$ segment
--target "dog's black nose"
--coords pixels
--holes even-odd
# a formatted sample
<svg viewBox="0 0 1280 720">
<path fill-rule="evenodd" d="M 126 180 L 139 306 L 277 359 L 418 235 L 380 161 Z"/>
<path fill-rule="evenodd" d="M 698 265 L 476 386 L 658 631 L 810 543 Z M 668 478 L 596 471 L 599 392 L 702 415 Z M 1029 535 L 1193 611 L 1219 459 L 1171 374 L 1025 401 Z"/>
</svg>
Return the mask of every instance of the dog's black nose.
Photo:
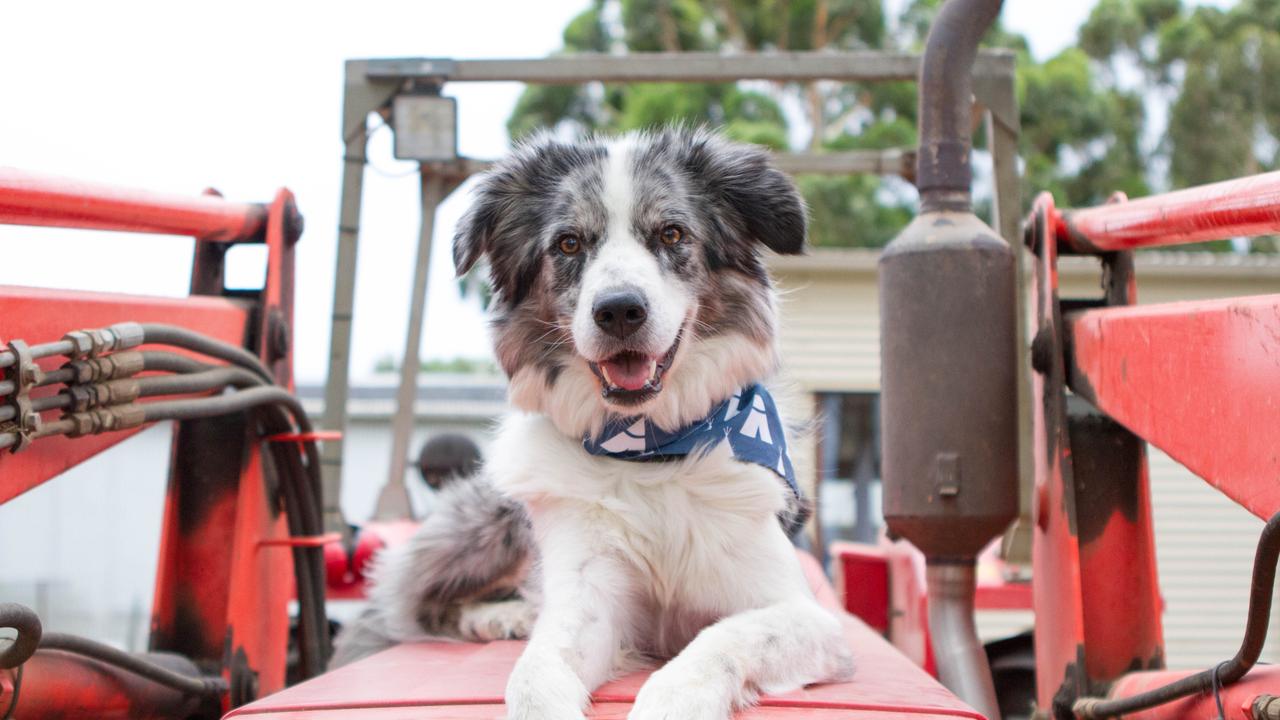
<svg viewBox="0 0 1280 720">
<path fill-rule="evenodd" d="M 626 339 L 643 325 L 647 318 L 647 304 L 643 295 L 633 288 L 605 293 L 599 296 L 593 306 L 594 321 L 603 331 L 619 339 Z"/>
</svg>

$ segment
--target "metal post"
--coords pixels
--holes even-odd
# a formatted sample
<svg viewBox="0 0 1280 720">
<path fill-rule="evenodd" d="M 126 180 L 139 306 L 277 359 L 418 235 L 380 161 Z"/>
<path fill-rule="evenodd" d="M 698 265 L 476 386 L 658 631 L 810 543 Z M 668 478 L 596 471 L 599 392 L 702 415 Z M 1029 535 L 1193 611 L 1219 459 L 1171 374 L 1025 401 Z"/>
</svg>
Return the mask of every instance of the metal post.
<svg viewBox="0 0 1280 720">
<path fill-rule="evenodd" d="M 877 527 L 872 505 L 871 487 L 874 474 L 874 454 L 875 450 L 874 439 L 863 444 L 853 473 L 855 510 L 854 541 L 875 545 L 877 538 Z"/>
<path fill-rule="evenodd" d="M 331 319 L 329 370 L 326 383 L 323 427 L 335 430 L 344 430 L 346 425 L 350 351 L 358 240 L 367 131 L 362 114 L 359 123 L 346 132 L 341 204 L 338 232 L 338 255 L 335 270 L 334 298 Z M 340 532 L 346 537 L 351 531 L 342 514 L 340 501 L 343 439 L 328 440 L 323 444 L 321 458 L 324 527 L 326 532 Z"/>
<path fill-rule="evenodd" d="M 823 481 L 836 479 L 838 472 L 839 449 L 841 437 L 842 411 L 842 393 L 827 393 L 822 396 L 822 425 L 820 469 L 819 478 Z M 822 481 L 814 490 L 820 504 L 822 495 Z M 827 538 L 820 538 L 823 549 L 827 547 Z"/>
<path fill-rule="evenodd" d="M 433 232 L 436 210 L 445 195 L 446 190 L 443 176 L 424 167 L 420 176 L 421 190 L 421 222 L 406 341 L 397 400 L 397 408 L 393 423 L 393 439 L 388 480 L 380 493 L 373 518 L 378 520 L 412 519 L 412 510 L 405 481 L 406 460 L 413 427 L 419 365 L 419 355 L 428 283 Z"/>
<path fill-rule="evenodd" d="M 1017 101 L 1012 77 L 985 77 L 975 77 L 975 95 L 987 108 L 984 118 L 988 144 L 992 158 L 993 184 L 992 225 L 1013 249 L 1016 255 L 1015 275 L 1016 343 L 1018 358 L 1017 369 L 1018 427 L 1019 517 L 1003 538 L 1002 556 L 1008 563 L 1027 565 L 1031 563 L 1034 484 L 1030 366 L 1027 318 L 1026 252 L 1021 237 L 1021 218 L 1020 183 L 1017 170 L 1017 142 L 1020 129 Z"/>
</svg>

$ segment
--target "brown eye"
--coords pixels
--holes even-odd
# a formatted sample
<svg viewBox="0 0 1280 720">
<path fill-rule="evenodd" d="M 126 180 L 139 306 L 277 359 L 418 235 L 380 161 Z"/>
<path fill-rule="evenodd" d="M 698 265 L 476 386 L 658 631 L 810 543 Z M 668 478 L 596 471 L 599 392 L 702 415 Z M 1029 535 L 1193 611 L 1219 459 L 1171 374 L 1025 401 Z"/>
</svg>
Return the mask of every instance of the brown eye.
<svg viewBox="0 0 1280 720">
<path fill-rule="evenodd" d="M 566 255 L 572 255 L 577 253 L 581 248 L 581 243 L 578 237 L 571 234 L 564 234 L 559 237 L 558 242 L 559 249 Z"/>
<path fill-rule="evenodd" d="M 671 225 L 662 229 L 660 236 L 663 243 L 667 245 L 673 245 L 681 241 L 683 237 L 683 230 L 677 226 Z"/>
</svg>

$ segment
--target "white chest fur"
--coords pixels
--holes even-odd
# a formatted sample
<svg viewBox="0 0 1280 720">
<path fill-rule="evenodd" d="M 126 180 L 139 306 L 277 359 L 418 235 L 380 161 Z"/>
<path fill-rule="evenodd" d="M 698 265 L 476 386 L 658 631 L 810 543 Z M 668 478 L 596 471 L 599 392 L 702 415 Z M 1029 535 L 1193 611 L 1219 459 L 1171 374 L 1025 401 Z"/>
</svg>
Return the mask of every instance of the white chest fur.
<svg viewBox="0 0 1280 720">
<path fill-rule="evenodd" d="M 802 583 L 791 547 L 776 518 L 785 505 L 787 490 L 772 470 L 733 459 L 726 445 L 679 461 L 637 462 L 592 456 L 540 416 L 514 415 L 504 421 L 491 456 L 491 475 L 501 490 L 528 504 L 547 570 L 546 581 L 553 584 L 557 554 L 577 555 L 582 547 L 621 560 L 626 574 L 613 580 L 629 584 L 638 635 L 661 654 L 678 649 L 708 622 L 745 609 L 761 607 L 793 594 Z"/>
</svg>

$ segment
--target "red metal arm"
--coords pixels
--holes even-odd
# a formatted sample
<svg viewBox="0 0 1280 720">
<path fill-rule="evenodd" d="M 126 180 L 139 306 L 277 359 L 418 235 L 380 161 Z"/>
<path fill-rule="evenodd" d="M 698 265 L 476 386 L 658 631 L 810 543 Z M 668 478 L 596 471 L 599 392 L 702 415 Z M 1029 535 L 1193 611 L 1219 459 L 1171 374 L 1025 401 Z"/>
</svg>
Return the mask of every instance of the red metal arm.
<svg viewBox="0 0 1280 720">
<path fill-rule="evenodd" d="M 165 298 L 0 286 L 0 340 L 23 339 L 36 343 L 55 340 L 68 330 L 101 327 L 126 320 L 169 322 L 254 351 L 273 372 L 278 383 L 292 389 L 293 253 L 302 225 L 289 191 L 281 190 L 269 206 L 228 202 L 216 197 L 184 197 L 117 188 L 0 168 L 0 223 L 186 235 L 196 237 L 190 298 Z M 271 549 L 290 536 L 285 516 L 278 512 L 275 487 L 262 461 L 257 432 L 245 414 L 177 422 L 167 491 L 149 645 L 152 650 L 181 654 L 206 669 L 219 668 L 231 687 L 221 710 L 284 687 L 289 634 L 287 605 L 294 592 L 290 554 Z M 79 438 L 47 437 L 16 454 L 0 453 L 0 504 L 129 436 L 134 430 Z M 223 252 L 212 242 L 263 242 L 268 248 L 268 272 L 262 292 L 227 297 L 223 287 Z M 33 665 L 22 697 L 29 714 L 41 717 L 65 705 L 65 697 L 88 698 L 69 689 L 76 681 L 91 682 L 84 674 L 72 676 L 51 669 L 42 679 Z M 96 717 L 108 717 L 103 704 L 131 698 L 123 685 L 111 684 L 108 698 L 92 697 L 79 709 Z M 124 713 L 131 718 L 153 716 L 136 706 Z M 39 361 L 47 371 L 62 361 L 52 356 Z M 34 391 L 33 396 L 57 390 L 52 386 Z"/>
<path fill-rule="evenodd" d="M 1092 253 L 1210 241 L 1280 232 L 1280 171 L 1206 185 L 1130 201 L 1077 210 L 1065 211 L 1057 218 L 1057 234 L 1060 241 L 1076 252 Z"/>
<path fill-rule="evenodd" d="M 214 197 L 190 197 L 123 188 L 0 167 L 0 224 L 29 225 L 193 236 L 205 241 L 236 242 L 260 237 L 267 219 L 267 209 L 262 205 L 230 202 Z"/>
<path fill-rule="evenodd" d="M 1092 310 L 1067 315 L 1066 328 L 1072 351 L 1068 357 L 1068 382 L 1073 391 L 1085 397 L 1111 417 L 1162 450 L 1253 513 L 1265 519 L 1280 510 L 1280 462 L 1272 430 L 1280 425 L 1280 295 Z"/>
</svg>

